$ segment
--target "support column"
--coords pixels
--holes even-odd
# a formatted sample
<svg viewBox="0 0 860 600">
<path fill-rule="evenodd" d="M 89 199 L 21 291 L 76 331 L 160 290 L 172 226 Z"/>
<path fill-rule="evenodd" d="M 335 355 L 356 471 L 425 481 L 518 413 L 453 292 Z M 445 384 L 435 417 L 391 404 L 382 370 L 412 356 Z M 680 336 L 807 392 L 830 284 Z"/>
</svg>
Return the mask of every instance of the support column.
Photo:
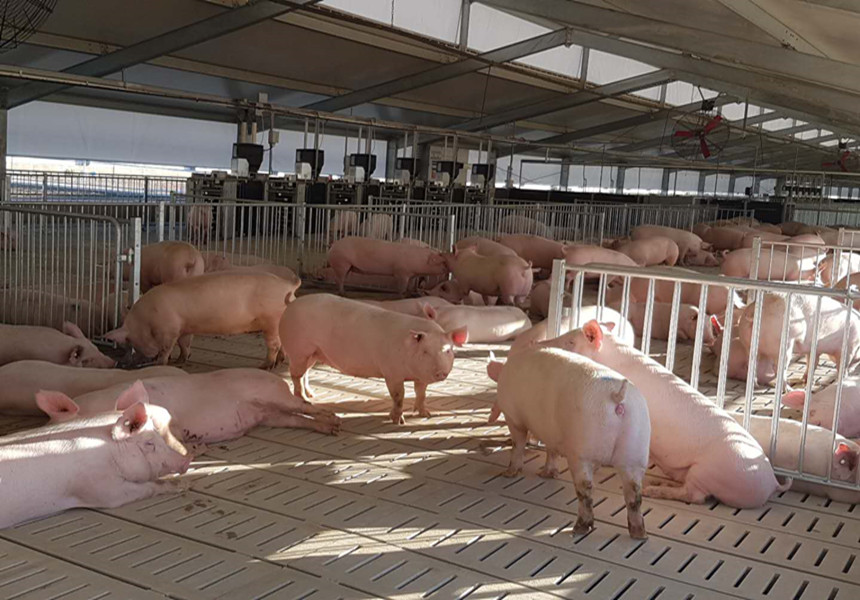
<svg viewBox="0 0 860 600">
<path fill-rule="evenodd" d="M 559 182 L 559 189 L 562 191 L 567 191 L 569 185 L 570 167 L 570 163 L 566 162 L 561 162 L 561 168 Z"/>
<path fill-rule="evenodd" d="M 392 178 L 395 170 L 396 162 L 399 146 L 399 142 L 397 138 L 393 139 L 389 139 L 387 144 L 385 166 L 385 179 L 388 180 Z"/>
<path fill-rule="evenodd" d="M 459 48 L 462 52 L 466 50 L 468 46 L 468 35 L 470 18 L 471 0 L 462 0 L 460 16 L 460 25 L 458 43 Z"/>
<path fill-rule="evenodd" d="M 8 188 L 7 171 L 7 113 L 6 90 L 0 91 L 0 203 L 8 201 L 7 192 Z"/>
<path fill-rule="evenodd" d="M 737 175 L 733 173 L 730 176 L 728 186 L 728 193 L 732 196 L 735 192 L 735 187 L 737 179 Z"/>
<path fill-rule="evenodd" d="M 673 170 L 664 167 L 662 174 L 661 188 L 661 192 L 663 196 L 669 196 L 669 184 L 670 176 Z"/>
<path fill-rule="evenodd" d="M 703 196 L 705 193 L 706 178 L 707 174 L 704 170 L 699 172 L 699 177 L 698 181 L 697 190 L 698 195 Z"/>
<path fill-rule="evenodd" d="M 618 167 L 617 171 L 616 182 L 616 194 L 623 194 L 625 187 L 625 176 L 627 169 L 623 167 Z"/>
</svg>

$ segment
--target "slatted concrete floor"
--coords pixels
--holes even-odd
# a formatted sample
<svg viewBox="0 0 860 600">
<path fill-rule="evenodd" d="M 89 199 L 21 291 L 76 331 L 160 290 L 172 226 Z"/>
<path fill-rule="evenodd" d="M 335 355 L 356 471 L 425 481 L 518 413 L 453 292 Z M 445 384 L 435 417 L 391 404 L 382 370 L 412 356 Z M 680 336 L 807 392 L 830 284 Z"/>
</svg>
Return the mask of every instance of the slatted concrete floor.
<svg viewBox="0 0 860 600">
<path fill-rule="evenodd" d="M 430 387 L 429 406 L 437 415 L 395 427 L 385 419 L 390 407 L 382 381 L 352 379 L 322 368 L 312 372 L 318 402 L 330 404 L 344 417 L 344 433 L 334 438 L 303 430 L 261 428 L 236 441 L 211 447 L 189 471 L 190 491 L 184 495 L 159 497 L 110 511 L 75 510 L 0 532 L 0 597 L 5 599 L 190 598 L 285 599 L 316 598 L 567 598 L 629 600 L 738 598 L 806 600 L 853 600 L 860 597 L 860 508 L 788 491 L 757 510 L 735 510 L 715 503 L 699 506 L 645 499 L 648 540 L 630 540 L 619 482 L 610 471 L 600 471 L 595 494 L 596 531 L 576 539 L 569 533 L 577 507 L 569 480 L 545 480 L 535 476 L 544 456 L 530 451 L 525 475 L 511 480 L 499 476 L 508 460 L 507 449 L 495 447 L 506 438 L 506 428 L 485 423 L 495 388 L 485 375 L 487 346 L 470 346 L 461 352 L 448 382 Z M 259 364 L 264 352 L 261 341 L 252 335 L 228 339 L 196 339 L 191 371 Z M 33 423 L 19 418 L 2 423 L 7 430 Z M 683 346 L 678 358 L 679 372 L 690 356 Z"/>
</svg>

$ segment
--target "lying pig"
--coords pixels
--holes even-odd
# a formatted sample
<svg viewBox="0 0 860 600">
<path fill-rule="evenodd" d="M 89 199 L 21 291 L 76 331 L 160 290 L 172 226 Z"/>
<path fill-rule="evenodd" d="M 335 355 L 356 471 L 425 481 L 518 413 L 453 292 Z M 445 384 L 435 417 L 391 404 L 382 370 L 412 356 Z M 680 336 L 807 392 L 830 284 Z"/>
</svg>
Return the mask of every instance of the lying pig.
<svg viewBox="0 0 860 600">
<path fill-rule="evenodd" d="M 341 421 L 332 411 L 303 401 L 292 394 L 287 383 L 278 375 L 256 369 L 236 368 L 192 375 L 157 377 L 138 381 L 133 385 L 142 387 L 151 404 L 167 409 L 172 418 L 171 429 L 174 435 L 187 442 L 200 443 L 214 443 L 238 438 L 257 426 L 305 428 L 328 434 L 338 434 Z M 127 408 L 129 385 L 123 383 L 75 397 L 74 401 L 61 392 L 50 392 L 39 406 L 55 422 L 116 410 L 121 412 Z"/>
<path fill-rule="evenodd" d="M 732 337 L 729 349 L 728 363 L 726 369 L 726 377 L 743 381 L 747 380 L 749 360 L 749 350 L 743 345 L 735 327 L 732 332 Z M 766 357 L 760 356 L 756 364 L 756 382 L 760 385 L 765 385 L 776 378 L 776 365 L 773 360 Z M 719 374 L 722 345 L 725 338 L 722 333 L 715 337 L 714 343 L 711 349 L 717 360 L 713 371 L 715 375 Z"/>
<path fill-rule="evenodd" d="M 430 249 L 361 237 L 346 237 L 333 243 L 328 252 L 328 261 L 334 271 L 339 293 L 343 294 L 345 279 L 352 269 L 368 274 L 393 276 L 397 283 L 398 292 L 404 295 L 409 285 L 409 280 L 413 277 L 421 275 L 445 275 L 447 271 L 444 258 L 437 252 Z"/>
<path fill-rule="evenodd" d="M 679 248 L 679 263 L 687 265 L 694 264 L 698 265 L 706 260 L 705 256 L 712 248 L 710 244 L 706 244 L 699 236 L 689 231 L 668 227 L 652 225 L 643 225 L 633 228 L 631 235 L 632 240 L 641 240 L 656 237 L 665 237 L 674 240 Z"/>
<path fill-rule="evenodd" d="M 778 248 L 762 248 L 759 260 L 757 274 L 755 278 L 772 281 L 789 281 L 814 280 L 818 261 L 821 255 L 815 254 L 808 254 L 802 259 L 794 254 Z M 727 277 L 750 278 L 753 260 L 753 251 L 749 248 L 743 248 L 729 253 L 725 256 L 719 272 Z"/>
<path fill-rule="evenodd" d="M 285 305 L 293 299 L 293 285 L 271 274 L 229 273 L 208 274 L 159 286 L 141 297 L 129 312 L 122 327 L 107 334 L 106 338 L 126 347 L 130 345 L 144 356 L 166 365 L 174 348 L 178 344 L 180 348 L 179 363 L 184 362 L 190 356 L 190 347 L 194 334 L 215 335 L 231 335 L 256 332 L 263 332 L 268 352 L 262 368 L 272 368 L 276 363 L 281 346 L 278 330 L 278 324 Z"/>
<path fill-rule="evenodd" d="M 852 310 L 849 315 L 844 304 L 830 297 L 822 297 L 816 354 L 808 359 L 805 381 L 822 354 L 830 355 L 839 365 L 842 348 L 844 331 L 849 337 L 846 364 L 850 370 L 860 363 L 860 315 Z M 794 355 L 807 355 L 812 351 L 814 329 L 813 325 L 816 315 L 817 297 L 805 295 L 795 295 L 789 312 L 789 326 L 786 342 L 788 350 L 786 364 Z M 781 295 L 766 294 L 763 299 L 758 355 L 778 365 L 786 301 Z M 746 348 L 750 350 L 756 302 L 754 302 L 743 309 L 738 327 L 739 337 Z"/>
<path fill-rule="evenodd" d="M 517 256 L 499 255 L 486 256 L 479 254 L 473 246 L 461 250 L 456 248 L 454 252 L 443 254 L 446 266 L 463 290 L 480 294 L 484 299 L 485 304 L 490 304 L 489 298 L 496 297 L 504 304 L 513 304 L 522 305 L 531 290 L 533 279 L 532 264 Z"/>
<path fill-rule="evenodd" d="M 446 379 L 453 366 L 454 346 L 461 346 L 468 341 L 468 332 L 464 327 L 446 332 L 432 319 L 437 315 L 431 307 L 425 306 L 426 318 L 413 317 L 328 294 L 315 294 L 301 297 L 287 307 L 280 322 L 284 353 L 288 356 L 295 395 L 306 400 L 313 395 L 307 383 L 307 372 L 319 361 L 345 374 L 357 377 L 380 377 L 384 379 L 394 403 L 389 416 L 395 424 L 403 423 L 404 382 L 413 380 L 416 394 L 415 409 L 420 416 L 431 416 L 425 405 L 426 389 L 429 384 Z"/>
<path fill-rule="evenodd" d="M 515 251 L 508 247 L 490 239 L 478 236 L 470 236 L 462 239 L 456 243 L 456 248 L 462 250 L 474 246 L 478 254 L 486 256 L 496 256 L 500 255 L 517 256 Z"/>
<path fill-rule="evenodd" d="M 840 258 L 838 267 L 836 269 L 834 253 L 830 254 L 819 263 L 818 268 L 819 278 L 824 286 L 830 286 L 842 280 L 851 274 L 855 274 L 853 283 L 860 282 L 860 253 L 848 252 L 842 252 Z"/>
<path fill-rule="evenodd" d="M 794 221 L 790 221 L 788 222 L 784 222 L 779 225 L 782 234 L 784 235 L 795 236 L 802 233 L 807 226 L 805 223 Z"/>
<path fill-rule="evenodd" d="M 557 458 L 565 456 L 572 476 L 578 501 L 578 517 L 573 529 L 574 534 L 587 534 L 594 528 L 592 493 L 593 469 L 606 465 L 613 466 L 621 479 L 628 519 L 628 530 L 631 537 L 641 539 L 647 538 L 641 509 L 642 480 L 648 465 L 650 428 L 648 407 L 641 393 L 622 376 L 584 357 L 558 349 L 539 349 L 511 356 L 499 376 L 497 406 L 503 412 L 514 443 L 505 477 L 514 477 L 522 471 L 526 441 L 530 433 L 546 445 L 547 457 L 541 476 L 554 478 L 558 473 Z"/>
<path fill-rule="evenodd" d="M 543 280 L 536 283 L 533 287 L 529 296 L 529 309 L 532 314 L 545 319 L 549 314 L 549 309 L 551 290 L 551 282 L 547 280 Z M 564 306 L 571 307 L 572 298 L 569 293 L 565 293 L 564 302 Z"/>
<path fill-rule="evenodd" d="M 598 246 L 586 245 L 571 245 L 565 247 L 565 261 L 568 266 L 577 266 L 586 265 L 590 263 L 602 263 L 630 267 L 643 266 L 640 265 L 627 255 L 619 251 L 609 249 Z M 585 278 L 600 278 L 599 274 L 586 272 Z"/>
<path fill-rule="evenodd" d="M 512 339 L 531 328 L 531 321 L 521 309 L 514 307 L 485 307 L 451 305 L 435 307 L 436 321 L 446 332 L 463 328 L 468 330 L 470 343 L 496 343 Z"/>
<path fill-rule="evenodd" d="M 810 424 L 807 429 L 804 447 L 803 473 L 826 477 L 830 467 L 832 480 L 852 483 L 856 481 L 858 462 L 860 462 L 860 445 L 837 434 L 835 445 L 830 430 Z M 776 457 L 769 456 L 774 466 L 794 471 L 798 470 L 801 444 L 802 423 L 792 419 L 780 418 L 777 436 Z M 794 480 L 791 489 L 797 492 L 815 494 L 851 504 L 860 502 L 860 492 L 852 491 L 816 483 Z M 750 415 L 750 432 L 766 453 L 770 453 L 772 422 L 771 417 Z M 740 413 L 733 413 L 732 417 L 742 424 L 744 415 Z"/>
<path fill-rule="evenodd" d="M 133 387 L 123 396 L 123 405 L 128 406 L 122 414 L 111 412 L 72 422 L 30 430 L 28 439 L 0 446 L 0 478 L 3 488 L 3 509 L 0 513 L 0 528 L 10 527 L 29 520 L 77 507 L 113 508 L 160 494 L 175 492 L 181 490 L 175 483 L 159 480 L 164 475 L 186 472 L 192 458 L 189 452 L 170 432 L 170 414 L 163 408 L 147 404 L 145 392 L 139 387 Z"/>
<path fill-rule="evenodd" d="M 417 317 L 426 317 L 424 306 L 428 305 L 438 310 L 442 306 L 452 306 L 452 303 L 440 297 L 430 296 L 425 297 L 396 300 L 379 301 L 369 300 L 360 300 L 360 302 L 370 305 L 400 313 Z"/>
<path fill-rule="evenodd" d="M 719 251 L 726 250 L 734 250 L 743 247 L 743 242 L 745 235 L 750 232 L 750 228 L 743 226 L 723 226 L 709 228 L 702 237 L 703 241 L 712 245 L 714 249 Z"/>
<path fill-rule="evenodd" d="M 556 338 L 549 338 L 547 319 L 539 322 L 526 331 L 517 336 L 510 350 L 510 355 L 535 346 L 553 347 L 570 350 L 569 344 L 574 328 L 571 315 L 561 317 L 561 335 Z M 597 305 L 583 306 L 580 310 L 579 323 L 583 323 L 593 320 L 597 320 L 623 344 L 631 346 L 635 345 L 635 336 L 632 324 L 617 311 L 605 305 L 601 311 Z"/>
<path fill-rule="evenodd" d="M 140 290 L 143 295 L 153 287 L 163 284 L 203 274 L 205 269 L 205 265 L 202 254 L 190 243 L 174 241 L 165 241 L 144 246 L 141 250 L 140 263 Z M 123 269 L 123 279 L 128 281 L 131 273 L 131 263 L 125 263 Z"/>
<path fill-rule="evenodd" d="M 61 329 L 64 322 L 72 322 L 78 324 L 80 329 L 94 336 L 99 336 L 112 327 L 116 298 L 115 294 L 110 294 L 101 302 L 92 302 L 82 299 L 70 298 L 64 295 L 48 293 L 36 290 L 16 289 L 18 290 L 0 290 L 0 322 L 11 325 L 36 325 Z"/>
<path fill-rule="evenodd" d="M 41 360 L 61 365 L 107 369 L 114 367 L 115 361 L 101 353 L 86 337 L 76 325 L 65 321 L 62 326 L 62 331 L 46 327 L 0 324 L 0 365 L 23 360 Z"/>
<path fill-rule="evenodd" d="M 210 252 L 201 252 L 204 263 L 204 272 L 207 273 L 227 270 L 233 266 L 230 260 L 220 252 Z"/>
<path fill-rule="evenodd" d="M 740 248 L 752 248 L 756 238 L 760 238 L 763 246 L 769 242 L 773 245 L 773 243 L 788 242 L 791 238 L 782 234 L 765 232 L 763 231 L 753 231 L 745 234 Z M 776 244 L 777 250 L 784 250 L 788 247 L 780 244 Z"/>
<path fill-rule="evenodd" d="M 648 266 L 664 264 L 672 267 L 677 263 L 679 256 L 679 249 L 677 243 L 669 238 L 657 236 L 646 239 L 631 241 L 619 245 L 614 249 L 626 255 L 639 265 Z"/>
<path fill-rule="evenodd" d="M 681 303 L 679 307 L 677 334 L 677 339 L 683 341 L 695 341 L 697 334 L 699 315 L 698 307 L 688 304 Z M 672 304 L 664 302 L 654 302 L 653 304 L 650 335 L 652 339 L 668 340 L 670 331 L 672 308 Z M 646 307 L 646 302 L 630 302 L 627 315 L 637 335 L 642 336 L 644 330 Z M 703 342 L 706 347 L 714 345 L 715 335 L 714 329 L 711 319 L 706 319 L 703 329 Z M 620 305 L 614 305 L 613 309 L 620 310 Z"/>
<path fill-rule="evenodd" d="M 157 377 L 183 375 L 185 372 L 178 368 L 161 366 L 128 371 L 117 369 L 98 369 L 60 365 L 38 360 L 22 360 L 0 367 L 0 413 L 19 415 L 40 415 L 42 412 L 35 402 L 36 393 L 44 389 L 61 392 L 73 397 L 138 379 Z"/>
<path fill-rule="evenodd" d="M 452 304 L 461 304 L 469 306 L 486 306 L 484 299 L 480 294 L 473 292 L 467 290 L 454 279 L 440 283 L 429 290 L 420 289 L 422 296 L 429 298 L 436 297 L 447 301 Z"/>
<path fill-rule="evenodd" d="M 706 301 L 706 310 L 707 314 L 723 315 L 730 300 L 736 308 L 743 306 L 739 295 L 735 292 L 730 292 L 726 287 L 715 285 L 709 285 Z M 669 280 L 654 279 L 654 300 L 661 302 L 672 302 L 676 282 Z M 644 278 L 630 278 L 630 297 L 632 301 L 645 302 L 648 297 L 649 280 Z M 681 302 L 698 307 L 702 288 L 701 284 L 681 283 Z M 606 299 L 611 302 L 620 301 L 623 293 L 623 286 L 617 286 L 611 290 Z M 676 268 L 663 270 L 669 274 L 690 272 Z"/>
<path fill-rule="evenodd" d="M 728 414 L 703 395 L 658 363 L 634 348 L 621 344 L 595 321 L 589 321 L 582 329 L 576 331 L 573 347 L 575 351 L 612 369 L 630 380 L 647 400 L 651 423 L 651 457 L 660 469 L 680 485 L 651 485 L 642 490 L 646 496 L 702 504 L 711 496 L 734 508 L 752 508 L 761 506 L 776 492 L 787 491 L 792 481 L 779 485 L 767 458 L 755 439 Z"/>
<path fill-rule="evenodd" d="M 839 434 L 848 438 L 860 438 L 860 379 L 856 376 L 847 376 L 843 378 L 839 423 L 836 429 Z M 833 429 L 836 397 L 839 386 L 835 383 L 812 395 L 809 411 L 809 423 L 828 429 Z M 805 401 L 806 395 L 804 390 L 794 390 L 784 395 L 782 401 L 784 405 L 795 408 L 802 409 Z"/>
<path fill-rule="evenodd" d="M 532 263 L 534 267 L 551 271 L 553 260 L 565 257 L 563 244 L 541 236 L 518 234 L 500 235 L 499 243 L 513 250 L 522 258 Z"/>
</svg>

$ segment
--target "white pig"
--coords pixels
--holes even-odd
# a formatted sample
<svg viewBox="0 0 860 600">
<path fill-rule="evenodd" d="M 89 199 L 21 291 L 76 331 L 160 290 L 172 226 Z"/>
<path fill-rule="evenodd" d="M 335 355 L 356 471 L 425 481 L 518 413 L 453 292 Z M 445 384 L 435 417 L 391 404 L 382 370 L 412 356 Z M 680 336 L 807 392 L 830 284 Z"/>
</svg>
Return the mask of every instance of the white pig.
<svg viewBox="0 0 860 600">
<path fill-rule="evenodd" d="M 516 301 L 517 305 L 523 304 L 531 289 L 533 281 L 532 264 L 517 256 L 501 255 L 484 256 L 478 253 L 474 246 L 463 249 L 455 249 L 453 253 L 443 255 L 446 265 L 462 288 L 469 291 L 474 291 L 482 295 L 487 305 L 489 297 L 497 297 L 505 304 L 512 304 Z"/>
<path fill-rule="evenodd" d="M 112 508 L 159 494 L 180 491 L 176 484 L 158 478 L 173 473 L 184 473 L 190 464 L 191 454 L 170 432 L 170 415 L 165 409 L 148 404 L 138 388 L 132 388 L 124 402 L 129 407 L 121 414 L 112 412 L 77 421 L 32 430 L 29 440 L 0 445 L 0 506 L 0 529 L 33 519 L 77 507 L 93 507 Z"/>
<path fill-rule="evenodd" d="M 774 493 L 788 490 L 791 480 L 781 485 L 774 475 L 771 465 L 758 443 L 727 413 L 702 394 L 654 360 L 633 348 L 619 343 L 612 335 L 606 335 L 597 321 L 591 321 L 575 333 L 573 350 L 616 371 L 627 378 L 640 390 L 647 401 L 652 426 L 651 457 L 660 469 L 679 485 L 651 485 L 642 490 L 646 496 L 702 504 L 711 496 L 730 506 L 738 508 L 752 508 L 762 506 Z"/>
<path fill-rule="evenodd" d="M 839 420 L 836 432 L 848 438 L 860 438 L 860 379 L 856 376 L 846 376 L 842 382 L 842 390 Z M 813 395 L 809 411 L 809 423 L 832 430 L 833 425 L 838 384 L 834 383 Z M 782 402 L 787 406 L 802 409 L 807 395 L 804 390 L 795 390 L 783 395 Z"/>
<path fill-rule="evenodd" d="M 428 305 L 438 310 L 442 306 L 453 306 L 450 302 L 440 297 L 432 296 L 427 296 L 420 298 L 413 298 L 397 300 L 375 301 L 377 300 L 359 300 L 363 303 L 392 311 L 417 317 L 425 317 L 425 312 L 424 306 Z"/>
<path fill-rule="evenodd" d="M 680 303 L 679 308 L 677 334 L 677 339 L 683 341 L 692 341 L 696 340 L 699 316 L 698 307 L 688 304 Z M 664 302 L 654 302 L 650 329 L 651 339 L 668 340 L 670 331 L 671 322 L 672 304 Z M 628 317 L 637 335 L 641 336 L 644 330 L 646 307 L 646 302 L 630 302 L 628 309 Z M 703 342 L 705 346 L 712 346 L 716 337 L 711 319 L 707 318 L 703 327 Z M 612 306 L 615 310 L 620 310 L 620 304 Z"/>
<path fill-rule="evenodd" d="M 111 368 L 116 364 L 114 360 L 104 355 L 91 343 L 77 326 L 66 321 L 61 331 L 46 327 L 11 325 L 0 325 L 0 365 L 22 360 L 42 360 L 62 365 L 69 365 L 78 367 Z"/>
<path fill-rule="evenodd" d="M 469 342 L 474 343 L 496 343 L 509 340 L 528 330 L 531 326 L 531 321 L 521 309 L 514 307 L 486 307 L 454 305 L 436 307 L 436 320 L 444 331 L 450 331 L 465 327 L 469 332 Z"/>
<path fill-rule="evenodd" d="M 433 319 L 435 312 L 430 306 L 425 307 L 427 318 L 412 317 L 359 302 L 327 294 L 315 294 L 301 297 L 287 307 L 281 319 L 280 330 L 283 337 L 283 350 L 289 360 L 295 395 L 306 400 L 313 396 L 307 381 L 307 372 L 319 361 L 353 377 L 383 377 L 393 401 L 390 417 L 394 423 L 403 423 L 404 382 L 413 380 L 416 394 L 415 409 L 420 416 L 431 416 L 425 405 L 427 384 L 445 380 L 453 367 L 454 347 L 468 342 L 468 331 L 464 328 L 446 332 Z"/>
<path fill-rule="evenodd" d="M 541 476 L 554 477 L 558 472 L 556 461 L 559 456 L 566 456 L 575 487 L 578 501 L 578 518 L 573 529 L 574 534 L 586 534 L 594 528 L 592 493 L 594 467 L 613 465 L 621 478 L 628 519 L 630 537 L 641 539 L 646 537 L 641 507 L 642 479 L 648 464 L 650 428 L 647 403 L 637 389 L 617 373 L 584 357 L 558 349 L 542 348 L 511 356 L 499 375 L 497 405 L 504 414 L 514 444 L 505 477 L 514 477 L 522 471 L 525 446 L 530 433 L 546 445 L 547 461 Z"/>
<path fill-rule="evenodd" d="M 569 349 L 567 343 L 570 338 L 569 334 L 573 328 L 572 314 L 562 316 L 561 325 L 562 336 L 550 340 L 548 332 L 548 320 L 541 321 L 517 337 L 511 347 L 510 355 L 536 345 Z M 635 342 L 635 336 L 632 324 L 617 311 L 605 305 L 600 311 L 597 305 L 583 306 L 580 310 L 579 323 L 585 323 L 593 319 L 599 320 L 621 343 L 632 346 Z"/>
</svg>

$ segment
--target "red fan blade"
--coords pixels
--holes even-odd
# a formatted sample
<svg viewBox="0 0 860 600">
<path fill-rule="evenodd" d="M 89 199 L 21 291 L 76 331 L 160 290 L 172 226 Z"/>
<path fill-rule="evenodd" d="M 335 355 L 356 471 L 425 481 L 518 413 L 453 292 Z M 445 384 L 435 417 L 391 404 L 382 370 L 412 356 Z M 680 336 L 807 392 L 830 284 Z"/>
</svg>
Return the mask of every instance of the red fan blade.
<svg viewBox="0 0 860 600">
<path fill-rule="evenodd" d="M 718 115 L 712 119 L 704 128 L 702 132 L 703 134 L 707 134 L 711 132 L 715 128 L 719 125 L 722 120 L 722 115 Z"/>
<path fill-rule="evenodd" d="M 711 155 L 711 153 L 707 144 L 703 136 L 700 139 L 700 145 L 704 158 L 708 159 Z"/>
<path fill-rule="evenodd" d="M 694 137 L 695 133 L 691 131 L 681 130 L 674 132 L 674 137 L 683 138 L 687 138 Z"/>
<path fill-rule="evenodd" d="M 847 172 L 848 170 L 849 169 L 845 166 L 844 157 L 842 160 L 841 158 L 838 164 L 843 172 Z"/>
<path fill-rule="evenodd" d="M 823 167 L 831 167 L 836 165 L 838 163 L 832 162 L 824 162 L 820 165 Z"/>
</svg>

